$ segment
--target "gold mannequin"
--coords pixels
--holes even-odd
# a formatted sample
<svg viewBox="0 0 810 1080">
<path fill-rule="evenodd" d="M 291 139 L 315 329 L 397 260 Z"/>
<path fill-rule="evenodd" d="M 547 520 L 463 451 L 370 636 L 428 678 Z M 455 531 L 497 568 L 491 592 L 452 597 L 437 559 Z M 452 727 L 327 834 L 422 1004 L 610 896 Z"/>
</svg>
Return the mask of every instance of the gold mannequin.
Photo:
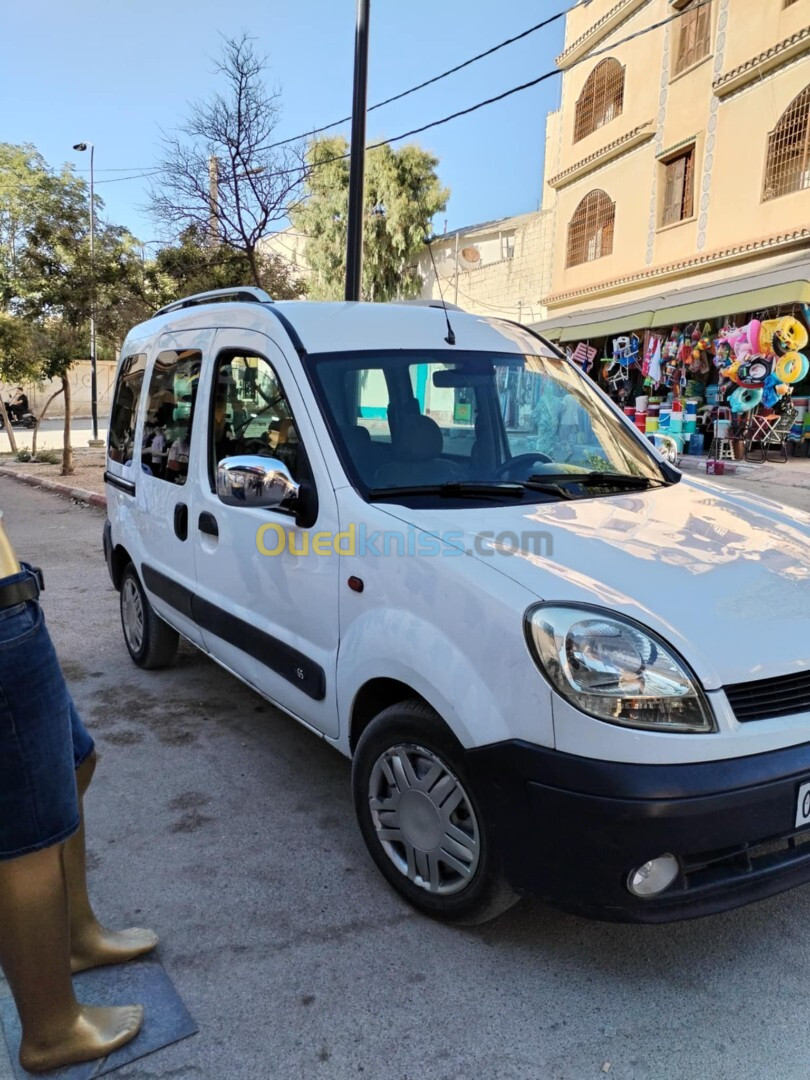
<svg viewBox="0 0 810 1080">
<path fill-rule="evenodd" d="M 11 989 L 22 1024 L 21 1065 L 33 1073 L 104 1057 L 135 1037 L 143 1024 L 142 1006 L 100 1007 L 80 1005 L 74 993 L 70 971 L 126 960 L 153 948 L 157 940 L 149 931 L 128 931 L 114 935 L 98 925 L 87 898 L 84 859 L 84 824 L 67 842 L 16 858 L 0 861 L 0 963 Z M 0 578 L 20 571 L 20 566 L 6 534 L 0 512 Z M 87 788 L 95 766 L 94 753 L 76 772 L 81 797 Z M 71 947 L 74 933 L 78 947 L 72 956 Z"/>
<path fill-rule="evenodd" d="M 2 511 L 0 511 L 0 579 L 21 572 L 21 567 L 5 531 L 2 518 Z"/>
</svg>

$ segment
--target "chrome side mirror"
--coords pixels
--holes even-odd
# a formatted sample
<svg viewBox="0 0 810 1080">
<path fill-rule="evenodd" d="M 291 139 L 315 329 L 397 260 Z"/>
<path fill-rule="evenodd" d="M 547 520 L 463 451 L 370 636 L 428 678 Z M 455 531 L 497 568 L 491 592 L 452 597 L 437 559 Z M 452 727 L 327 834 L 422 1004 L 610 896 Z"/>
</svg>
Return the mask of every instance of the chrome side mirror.
<svg viewBox="0 0 810 1080">
<path fill-rule="evenodd" d="M 258 456 L 235 456 L 222 460 L 218 465 L 216 479 L 216 490 L 218 497 L 224 504 L 232 506 L 246 506 L 258 509 L 285 507 L 294 508 L 299 495 L 300 487 L 293 479 L 286 465 L 277 459 Z"/>
</svg>

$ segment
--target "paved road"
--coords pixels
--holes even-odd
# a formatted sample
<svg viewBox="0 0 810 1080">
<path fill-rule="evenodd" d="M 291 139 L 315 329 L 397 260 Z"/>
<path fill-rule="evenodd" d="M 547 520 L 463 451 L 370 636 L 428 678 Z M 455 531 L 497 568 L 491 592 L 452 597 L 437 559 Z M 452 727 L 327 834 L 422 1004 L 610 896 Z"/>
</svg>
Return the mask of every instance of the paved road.
<svg viewBox="0 0 810 1080">
<path fill-rule="evenodd" d="M 100 913 L 113 924 L 152 924 L 161 934 L 160 956 L 200 1026 L 200 1034 L 119 1071 L 120 1080 L 160 1078 L 179 1080 L 533 1080 L 698 1080 L 805 1080 L 810 1073 L 810 1014 L 806 999 L 810 961 L 810 887 L 726 915 L 662 928 L 589 923 L 526 900 L 497 922 L 475 930 L 450 929 L 417 916 L 389 890 L 370 863 L 354 823 L 345 761 L 187 646 L 174 670 L 144 674 L 130 664 L 121 639 L 117 607 L 100 552 L 102 515 L 0 477 L 0 504 L 18 551 L 45 567 L 45 610 L 75 697 L 98 742 L 102 760 L 87 805 L 92 887 Z"/>
<path fill-rule="evenodd" d="M 45 419 L 40 426 L 37 438 L 38 448 L 61 449 L 63 442 L 64 421 L 60 419 Z M 92 436 L 92 421 L 88 418 L 73 418 L 71 422 L 71 443 L 74 448 L 86 447 Z M 32 442 L 32 430 L 20 427 L 14 427 L 14 433 L 18 450 L 24 447 L 30 450 Z M 6 452 L 10 449 L 7 433 L 0 431 L 0 451 Z M 106 418 L 99 421 L 99 438 L 106 440 L 107 433 Z"/>
</svg>

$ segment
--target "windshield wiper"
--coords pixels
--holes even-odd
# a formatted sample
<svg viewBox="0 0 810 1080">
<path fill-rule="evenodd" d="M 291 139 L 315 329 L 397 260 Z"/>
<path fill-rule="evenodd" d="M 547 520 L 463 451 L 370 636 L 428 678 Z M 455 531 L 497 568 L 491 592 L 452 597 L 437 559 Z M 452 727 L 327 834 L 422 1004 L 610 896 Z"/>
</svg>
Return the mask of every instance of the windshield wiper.
<svg viewBox="0 0 810 1080">
<path fill-rule="evenodd" d="M 450 481 L 445 483 L 371 489 L 367 495 L 371 500 L 416 495 L 431 495 L 447 498 L 507 497 L 522 499 L 524 492 L 524 484 L 508 482 L 500 483 L 494 482 Z"/>
<path fill-rule="evenodd" d="M 648 487 L 652 485 L 668 486 L 669 481 L 634 474 L 596 470 L 591 472 L 577 473 L 549 473 L 532 475 L 529 479 L 530 483 L 574 483 L 591 486 Z"/>
<path fill-rule="evenodd" d="M 539 476 L 538 477 L 532 476 L 526 481 L 522 481 L 522 486 L 527 489 L 556 496 L 563 499 L 572 499 L 574 496 L 556 483 L 552 482 L 545 482 L 545 477 L 541 480 Z"/>
</svg>

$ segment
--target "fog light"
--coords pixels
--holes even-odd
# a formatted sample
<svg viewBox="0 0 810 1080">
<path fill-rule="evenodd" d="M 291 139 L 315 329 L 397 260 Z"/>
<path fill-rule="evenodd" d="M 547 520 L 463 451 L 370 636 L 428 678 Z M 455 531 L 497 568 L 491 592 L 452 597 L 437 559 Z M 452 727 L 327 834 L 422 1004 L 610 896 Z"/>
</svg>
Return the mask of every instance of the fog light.
<svg viewBox="0 0 810 1080">
<path fill-rule="evenodd" d="M 662 892 L 671 885 L 678 875 L 679 871 L 679 865 L 677 859 L 671 854 L 665 854 L 645 863 L 628 875 L 627 886 L 630 892 L 636 896 L 646 898 L 654 896 Z"/>
</svg>

